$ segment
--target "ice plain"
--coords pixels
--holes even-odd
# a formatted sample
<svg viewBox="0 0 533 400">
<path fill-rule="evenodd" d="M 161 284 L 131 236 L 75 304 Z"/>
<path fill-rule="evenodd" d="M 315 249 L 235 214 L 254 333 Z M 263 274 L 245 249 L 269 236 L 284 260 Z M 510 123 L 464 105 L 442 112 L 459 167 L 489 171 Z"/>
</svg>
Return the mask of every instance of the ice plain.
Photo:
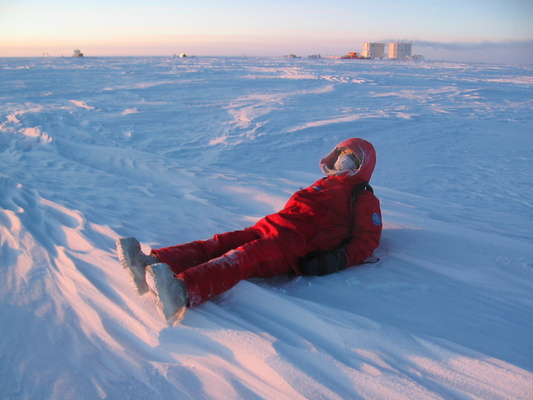
<svg viewBox="0 0 533 400">
<path fill-rule="evenodd" d="M 531 399 L 533 395 L 533 185 L 533 67 L 524 65 L 358 60 L 255 58 L 88 57 L 84 58 L 0 59 L 0 399 Z M 117 262 L 113 241 L 120 236 L 137 236 L 145 250 L 190 241 L 249 226 L 260 217 L 279 210 L 293 192 L 321 178 L 317 162 L 339 142 L 350 137 L 364 137 L 377 148 L 378 162 L 371 184 L 382 203 L 384 230 L 378 263 L 354 267 L 327 277 L 286 277 L 242 282 L 215 300 L 188 311 L 180 324 L 167 324 L 158 312 L 151 294 L 137 296 L 126 273 Z"/>
</svg>

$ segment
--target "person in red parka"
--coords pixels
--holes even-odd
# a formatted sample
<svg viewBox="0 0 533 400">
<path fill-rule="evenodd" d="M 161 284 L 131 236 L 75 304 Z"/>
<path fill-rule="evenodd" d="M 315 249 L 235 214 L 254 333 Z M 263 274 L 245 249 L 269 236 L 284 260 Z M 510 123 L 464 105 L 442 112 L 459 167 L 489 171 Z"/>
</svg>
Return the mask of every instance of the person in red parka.
<svg viewBox="0 0 533 400">
<path fill-rule="evenodd" d="M 166 318 L 184 314 L 185 307 L 198 305 L 230 289 L 240 281 L 254 277 L 266 278 L 289 273 L 309 275 L 324 275 L 342 270 L 349 266 L 360 264 L 370 257 L 379 244 L 382 230 L 380 203 L 369 184 L 376 162 L 376 151 L 370 142 L 359 138 L 351 138 L 339 144 L 320 161 L 320 167 L 326 176 L 309 187 L 295 192 L 281 211 L 264 217 L 253 226 L 237 231 L 218 234 L 209 239 L 152 250 L 150 255 L 143 254 L 138 241 L 133 238 L 121 238 L 117 240 L 117 250 L 121 264 L 130 272 L 140 294 L 150 290 L 155 294 Z"/>
</svg>

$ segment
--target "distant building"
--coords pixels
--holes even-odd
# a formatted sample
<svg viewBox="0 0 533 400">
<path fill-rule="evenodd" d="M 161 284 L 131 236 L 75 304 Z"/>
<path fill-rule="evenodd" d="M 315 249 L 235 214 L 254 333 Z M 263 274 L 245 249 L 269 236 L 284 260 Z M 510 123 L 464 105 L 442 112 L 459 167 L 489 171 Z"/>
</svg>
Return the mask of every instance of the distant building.
<svg viewBox="0 0 533 400">
<path fill-rule="evenodd" d="M 397 59 L 401 60 L 406 59 L 410 59 L 412 51 L 412 42 L 406 43 L 398 42 L 396 43 L 389 43 L 389 50 L 388 59 Z"/>
<path fill-rule="evenodd" d="M 362 57 L 367 58 L 373 59 L 376 58 L 380 58 L 380 59 L 384 57 L 385 49 L 385 44 L 383 43 L 365 43 L 364 42 L 363 47 Z"/>
<path fill-rule="evenodd" d="M 78 49 L 75 49 L 73 53 L 72 57 L 82 57 L 84 56 L 82 52 Z"/>
<path fill-rule="evenodd" d="M 349 52 L 347 55 L 341 56 L 341 59 L 360 59 L 361 57 L 355 52 Z"/>
</svg>

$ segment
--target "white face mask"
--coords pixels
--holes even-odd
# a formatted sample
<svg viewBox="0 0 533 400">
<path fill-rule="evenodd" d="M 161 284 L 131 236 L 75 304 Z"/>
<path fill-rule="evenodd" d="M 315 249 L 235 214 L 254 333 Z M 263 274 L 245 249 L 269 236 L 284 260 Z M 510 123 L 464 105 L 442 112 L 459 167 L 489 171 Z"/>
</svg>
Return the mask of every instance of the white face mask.
<svg viewBox="0 0 533 400">
<path fill-rule="evenodd" d="M 354 161 L 353 158 L 348 155 L 340 155 L 334 165 L 334 168 L 338 171 L 342 171 L 351 170 L 355 168 L 356 166 Z"/>
</svg>

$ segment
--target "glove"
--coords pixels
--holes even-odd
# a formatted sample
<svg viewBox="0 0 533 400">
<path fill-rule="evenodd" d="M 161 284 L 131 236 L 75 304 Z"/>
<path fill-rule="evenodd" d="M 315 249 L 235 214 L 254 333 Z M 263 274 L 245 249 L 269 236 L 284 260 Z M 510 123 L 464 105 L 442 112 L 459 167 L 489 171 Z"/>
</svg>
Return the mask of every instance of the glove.
<svg viewBox="0 0 533 400">
<path fill-rule="evenodd" d="M 321 276 L 338 272 L 338 271 L 346 269 L 347 264 L 345 252 L 344 248 L 339 248 L 329 252 L 312 253 L 299 261 L 299 269 L 302 274 L 307 275 L 316 275 Z"/>
</svg>

